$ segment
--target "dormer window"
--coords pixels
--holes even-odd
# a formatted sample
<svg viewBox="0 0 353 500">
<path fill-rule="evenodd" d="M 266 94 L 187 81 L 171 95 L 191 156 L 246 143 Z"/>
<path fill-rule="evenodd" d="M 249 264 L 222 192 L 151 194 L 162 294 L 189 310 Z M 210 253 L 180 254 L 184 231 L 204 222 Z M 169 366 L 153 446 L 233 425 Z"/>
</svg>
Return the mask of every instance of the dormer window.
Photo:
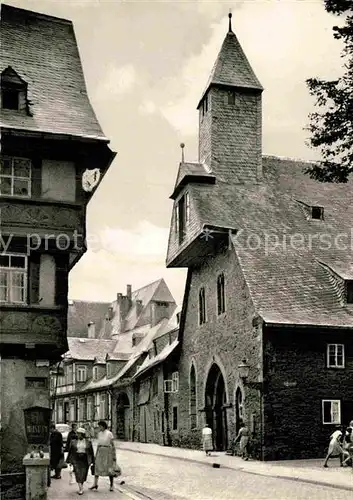
<svg viewBox="0 0 353 500">
<path fill-rule="evenodd" d="M 186 229 L 189 222 L 190 216 L 190 209 L 189 194 L 187 191 L 180 199 L 177 203 L 176 210 L 176 231 L 178 236 L 179 244 L 180 244 L 184 241 L 186 233 Z"/>
<path fill-rule="evenodd" d="M 96 381 L 98 380 L 98 368 L 96 365 L 93 369 L 93 380 Z"/>
<path fill-rule="evenodd" d="M 228 104 L 231 105 L 235 105 L 235 92 L 233 91 L 229 91 L 228 94 Z"/>
<path fill-rule="evenodd" d="M 12 110 L 17 111 L 28 111 L 27 92 L 27 83 L 19 77 L 19 76 L 10 66 L 2 72 L 1 77 L 1 105 L 2 109 Z"/>
<path fill-rule="evenodd" d="M 315 220 L 323 220 L 324 218 L 324 208 L 319 206 L 312 206 L 311 209 L 311 218 Z"/>
<path fill-rule="evenodd" d="M 107 378 L 111 378 L 112 374 L 112 367 L 110 363 L 107 363 L 106 366 L 106 374 Z"/>
<path fill-rule="evenodd" d="M 353 304 L 353 281 L 347 281 L 346 284 L 346 290 L 347 304 Z"/>
</svg>

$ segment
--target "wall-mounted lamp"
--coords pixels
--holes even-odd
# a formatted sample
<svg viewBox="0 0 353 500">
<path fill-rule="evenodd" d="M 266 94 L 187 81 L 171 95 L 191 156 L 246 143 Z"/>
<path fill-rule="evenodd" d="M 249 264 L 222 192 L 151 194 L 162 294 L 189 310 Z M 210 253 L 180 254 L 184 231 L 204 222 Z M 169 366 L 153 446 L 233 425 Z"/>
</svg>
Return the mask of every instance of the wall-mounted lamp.
<svg viewBox="0 0 353 500">
<path fill-rule="evenodd" d="M 245 382 L 248 378 L 249 376 L 250 366 L 247 364 L 246 359 L 243 359 L 241 363 L 238 365 L 239 375 L 241 379 Z"/>
</svg>

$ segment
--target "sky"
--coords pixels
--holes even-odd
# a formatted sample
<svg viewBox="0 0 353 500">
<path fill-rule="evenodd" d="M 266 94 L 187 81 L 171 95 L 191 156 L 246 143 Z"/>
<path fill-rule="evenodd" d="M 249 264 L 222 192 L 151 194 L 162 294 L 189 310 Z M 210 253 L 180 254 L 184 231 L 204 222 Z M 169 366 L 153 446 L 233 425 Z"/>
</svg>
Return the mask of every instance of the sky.
<svg viewBox="0 0 353 500">
<path fill-rule="evenodd" d="M 334 78 L 341 74 L 342 61 L 340 57 L 342 46 L 332 35 L 332 27 L 341 21 L 324 10 L 322 0 L 169 1 L 97 0 L 5 0 L 7 4 L 73 20 L 89 96 L 99 121 L 117 156 L 88 206 L 87 217 L 88 251 L 70 274 L 69 298 L 112 302 L 119 292 L 125 293 L 127 283 L 136 289 L 163 276 L 179 306 L 182 302 L 186 269 L 166 269 L 165 261 L 172 207 L 171 195 L 181 157 L 180 143 L 185 142 L 185 159 L 193 162 L 198 160 L 198 118 L 196 107 L 228 28 L 228 11 L 233 10 L 233 28 L 257 76 L 265 89 L 263 96 L 263 154 L 316 160 L 319 153 L 306 146 L 308 114 L 314 110 L 314 100 L 309 95 L 305 82 L 309 77 Z"/>
</svg>

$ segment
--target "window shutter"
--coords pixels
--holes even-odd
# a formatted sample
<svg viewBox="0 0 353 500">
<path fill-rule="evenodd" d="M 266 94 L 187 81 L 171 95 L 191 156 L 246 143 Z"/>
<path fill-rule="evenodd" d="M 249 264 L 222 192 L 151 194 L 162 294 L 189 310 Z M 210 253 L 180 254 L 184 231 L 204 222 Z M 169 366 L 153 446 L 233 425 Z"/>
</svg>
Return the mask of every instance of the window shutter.
<svg viewBox="0 0 353 500">
<path fill-rule="evenodd" d="M 56 265 L 56 279 L 55 300 L 57 305 L 67 305 L 68 285 L 68 255 L 57 255 L 55 259 Z"/>
<path fill-rule="evenodd" d="M 40 253 L 34 253 L 30 255 L 28 262 L 28 296 L 30 304 L 39 304 L 39 294 L 40 272 Z"/>
<path fill-rule="evenodd" d="M 40 159 L 36 158 L 34 158 L 32 162 L 32 170 L 31 174 L 32 178 L 31 184 L 31 191 L 32 197 L 36 198 L 40 198 L 42 193 L 42 164 Z"/>
</svg>

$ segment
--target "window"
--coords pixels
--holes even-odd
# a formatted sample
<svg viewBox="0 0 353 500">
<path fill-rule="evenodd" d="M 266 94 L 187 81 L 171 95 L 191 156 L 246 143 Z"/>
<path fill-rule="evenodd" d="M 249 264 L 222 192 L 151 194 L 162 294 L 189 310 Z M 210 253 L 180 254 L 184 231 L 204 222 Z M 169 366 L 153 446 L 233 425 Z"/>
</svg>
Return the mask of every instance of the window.
<svg viewBox="0 0 353 500">
<path fill-rule="evenodd" d="M 330 424 L 341 425 L 341 404 L 340 400 L 322 400 L 322 404 L 323 424 Z"/>
<path fill-rule="evenodd" d="M 3 109 L 14 110 L 18 111 L 22 109 L 25 110 L 28 104 L 27 101 L 27 83 L 19 77 L 19 76 L 11 67 L 7 67 L 1 74 L 1 105 Z"/>
<path fill-rule="evenodd" d="M 110 363 L 106 363 L 106 377 L 109 378 L 112 376 L 112 367 Z"/>
<path fill-rule="evenodd" d="M 173 381 L 168 379 L 169 380 L 164 380 L 164 392 L 167 393 L 172 393 L 173 391 Z"/>
<path fill-rule="evenodd" d="M 0 159 L 0 195 L 9 196 L 15 196 L 27 198 L 31 196 L 31 160 L 24 158 L 2 156 Z"/>
<path fill-rule="evenodd" d="M 199 292 L 199 324 L 201 325 L 205 323 L 206 321 L 206 310 L 205 295 L 205 291 L 204 287 L 202 287 Z"/>
<path fill-rule="evenodd" d="M 99 419 L 100 417 L 100 394 L 98 393 L 97 392 L 94 396 L 95 400 L 94 417 L 94 419 Z"/>
<path fill-rule="evenodd" d="M 192 365 L 190 375 L 189 394 L 190 402 L 189 400 L 190 408 L 190 428 L 193 429 L 197 427 L 197 421 L 196 400 L 196 374 L 194 365 Z"/>
<path fill-rule="evenodd" d="M 208 111 L 208 94 L 206 94 L 202 102 L 201 107 L 201 112 L 202 118 Z"/>
<path fill-rule="evenodd" d="M 234 91 L 230 91 L 229 93 L 228 91 L 228 104 L 231 105 L 235 105 L 235 93 Z"/>
<path fill-rule="evenodd" d="M 345 363 L 344 354 L 344 345 L 342 344 L 328 344 L 327 347 L 327 366 L 329 367 L 340 368 L 344 368 Z"/>
<path fill-rule="evenodd" d="M 68 365 L 67 368 L 67 384 L 73 384 L 73 365 Z"/>
<path fill-rule="evenodd" d="M 218 315 L 219 315 L 225 312 L 225 284 L 224 275 L 223 273 L 218 276 L 217 281 L 217 295 Z"/>
<path fill-rule="evenodd" d="M 317 220 L 323 220 L 324 216 L 324 207 L 314 206 L 312 207 L 311 208 L 311 218 Z"/>
<path fill-rule="evenodd" d="M 173 408 L 173 416 L 172 429 L 173 431 L 177 431 L 178 429 L 178 408 L 179 407 L 175 406 Z"/>
<path fill-rule="evenodd" d="M 4 254 L 0 256 L 0 302 L 5 303 L 18 303 L 23 304 L 27 302 L 27 270 L 28 264 L 26 256 L 15 254 Z"/>
<path fill-rule="evenodd" d="M 15 88 L 11 88 L 9 85 L 8 87 L 4 87 L 2 90 L 2 109 L 18 110 L 19 108 L 19 90 Z"/>
<path fill-rule="evenodd" d="M 178 392 L 179 390 L 179 373 L 177 372 L 173 372 L 172 375 L 172 392 Z"/>
<path fill-rule="evenodd" d="M 98 380 L 98 368 L 96 365 L 93 369 L 93 379 L 94 381 Z"/>
<path fill-rule="evenodd" d="M 93 401 L 92 397 L 89 397 L 87 400 L 86 416 L 88 421 L 92 421 L 93 419 Z"/>
<path fill-rule="evenodd" d="M 70 405 L 70 421 L 72 422 L 76 421 L 76 404 L 75 400 L 71 400 Z"/>
<path fill-rule="evenodd" d="M 100 399 L 100 418 L 105 419 L 107 416 L 107 401 L 106 394 L 101 394 Z"/>
<path fill-rule="evenodd" d="M 85 419 L 85 400 L 81 398 L 79 401 L 78 413 L 78 417 L 79 421 L 84 421 Z"/>
<path fill-rule="evenodd" d="M 86 382 L 87 376 L 87 367 L 85 366 L 79 366 L 81 365 L 77 366 L 77 382 Z"/>
<path fill-rule="evenodd" d="M 186 192 L 180 199 L 177 204 L 176 211 L 176 231 L 178 235 L 179 243 L 180 245 L 184 241 L 186 233 L 187 225 L 189 224 L 190 214 L 190 208 L 189 193 Z"/>
<path fill-rule="evenodd" d="M 347 281 L 346 284 L 346 290 L 347 304 L 353 304 L 353 281 Z"/>
</svg>

